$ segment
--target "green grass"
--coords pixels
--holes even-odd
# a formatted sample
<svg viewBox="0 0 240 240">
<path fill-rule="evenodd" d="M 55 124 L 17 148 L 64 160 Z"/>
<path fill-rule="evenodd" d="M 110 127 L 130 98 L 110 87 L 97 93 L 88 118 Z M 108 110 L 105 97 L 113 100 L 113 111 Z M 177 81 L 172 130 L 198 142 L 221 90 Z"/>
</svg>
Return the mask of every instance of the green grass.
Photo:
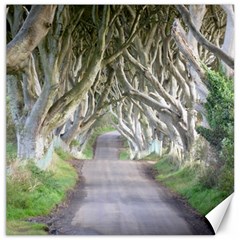
<svg viewBox="0 0 240 240">
<path fill-rule="evenodd" d="M 93 131 L 89 139 L 88 140 L 86 145 L 83 151 L 84 158 L 89 159 L 93 159 L 94 153 L 94 144 L 96 141 L 97 137 L 101 135 L 102 134 L 113 131 L 117 130 L 111 126 L 107 125 L 105 126 L 96 127 Z"/>
<path fill-rule="evenodd" d="M 128 149 L 121 149 L 119 155 L 119 159 L 122 160 L 129 160 L 130 158 L 130 154 Z"/>
<path fill-rule="evenodd" d="M 6 158 L 7 164 L 9 164 L 13 162 L 15 159 L 16 161 L 17 155 L 17 145 L 15 143 L 7 142 L 6 145 Z"/>
<path fill-rule="evenodd" d="M 87 144 L 83 152 L 83 158 L 88 159 L 93 159 L 94 152 L 93 148 L 94 147 L 89 144 L 91 143 L 87 143 Z"/>
<path fill-rule="evenodd" d="M 216 188 L 208 188 L 201 183 L 199 179 L 200 172 L 199 170 L 199 166 L 191 167 L 187 166 L 180 168 L 178 168 L 174 165 L 170 163 L 167 156 L 163 156 L 159 161 L 159 156 L 151 155 L 148 160 L 158 160 L 154 167 L 157 172 L 156 180 L 160 181 L 162 183 L 167 187 L 173 191 L 179 194 L 187 200 L 193 208 L 197 210 L 200 214 L 205 215 L 215 207 L 228 196 Z"/>
<path fill-rule="evenodd" d="M 12 221 L 8 221 L 7 225 L 7 229 L 6 234 L 9 235 L 47 235 L 46 228 L 47 227 L 43 224 L 26 222 L 27 221 L 14 220 L 10 220 Z"/>
<path fill-rule="evenodd" d="M 49 214 L 53 207 L 65 199 L 67 190 L 71 189 L 75 185 L 77 178 L 77 174 L 74 168 L 66 161 L 68 156 L 58 149 L 57 152 L 60 153 L 60 157 L 57 153 L 54 153 L 52 165 L 48 171 L 42 171 L 33 164 L 31 163 L 24 167 L 20 167 L 13 175 L 7 177 L 7 232 L 14 233 L 15 229 L 13 229 L 14 224 L 24 224 L 20 228 L 24 229 L 27 223 L 22 220 L 32 217 Z M 39 227 L 38 231 L 40 231 L 40 226 L 34 225 L 32 230 Z"/>
<path fill-rule="evenodd" d="M 130 158 L 130 151 L 127 139 L 121 135 L 120 138 L 122 142 L 122 148 L 120 150 L 119 155 L 119 159 L 122 160 L 129 160 Z"/>
<path fill-rule="evenodd" d="M 56 153 L 61 159 L 66 160 L 70 159 L 71 157 L 71 155 L 67 152 L 65 152 L 62 148 L 58 147 L 60 148 L 56 148 L 55 151 Z"/>
<path fill-rule="evenodd" d="M 129 147 L 128 140 L 124 137 L 121 135 L 120 138 L 123 144 L 123 148 L 125 148 L 129 149 Z"/>
</svg>

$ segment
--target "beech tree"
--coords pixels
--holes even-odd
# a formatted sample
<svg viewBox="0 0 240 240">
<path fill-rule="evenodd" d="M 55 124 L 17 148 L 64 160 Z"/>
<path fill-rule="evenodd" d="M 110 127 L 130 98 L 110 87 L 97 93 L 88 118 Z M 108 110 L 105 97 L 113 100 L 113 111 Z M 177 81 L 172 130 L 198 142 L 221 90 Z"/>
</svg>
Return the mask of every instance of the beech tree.
<svg viewBox="0 0 240 240">
<path fill-rule="evenodd" d="M 74 116 L 72 120 L 70 125 L 66 126 L 64 132 L 61 137 L 64 142 L 68 145 L 70 144 L 72 140 L 80 135 L 85 135 L 89 128 L 91 128 L 96 121 L 102 116 L 106 113 L 106 108 L 111 104 L 108 100 L 109 93 L 111 89 L 111 86 L 114 78 L 114 72 L 110 68 L 108 76 L 99 76 L 96 78 L 102 79 L 100 84 L 98 79 L 97 84 L 90 89 L 75 111 Z"/>
<path fill-rule="evenodd" d="M 118 64 L 116 72 L 119 80 L 122 82 L 125 93 L 131 100 L 136 100 L 141 103 L 134 104 L 145 113 L 152 111 L 148 116 L 149 122 L 155 114 L 155 120 L 152 126 L 157 125 L 161 133 L 165 133 L 171 139 L 170 152 L 181 160 L 181 152 L 185 154 L 185 159 L 192 159 L 192 154 L 197 135 L 195 128 L 198 121 L 197 116 L 201 116 L 201 124 L 206 126 L 207 124 L 203 105 L 206 101 L 208 90 L 206 84 L 205 69 L 202 64 L 205 62 L 209 67 L 213 65 L 216 56 L 228 63 L 232 68 L 231 57 L 224 53 L 218 46 L 214 46 L 213 43 L 209 44 L 211 47 L 202 52 L 198 50 L 199 43 L 205 42 L 209 42 L 210 33 L 204 31 L 201 35 L 201 41 L 195 36 L 195 32 L 199 32 L 203 24 L 203 19 L 208 17 L 212 9 L 201 5 L 195 6 L 191 5 L 187 11 L 188 17 L 188 25 L 191 20 L 191 24 L 187 34 L 180 21 L 173 17 L 178 15 L 175 8 L 171 6 L 162 7 L 158 14 L 153 14 L 152 20 L 145 26 L 148 31 L 140 30 L 137 36 L 129 48 L 124 51 L 124 58 Z M 171 12 L 172 16 L 172 29 L 170 33 L 169 21 L 161 26 L 157 25 L 163 19 L 166 12 Z M 225 36 L 221 31 L 217 31 L 221 27 L 215 23 L 210 30 L 218 32 L 216 36 L 219 42 L 224 42 Z M 126 31 L 123 26 L 119 26 L 120 38 L 123 43 Z M 177 9 L 181 14 L 182 8 L 186 10 L 185 6 L 177 6 Z M 135 87 L 142 83 L 146 88 Z M 122 112 L 117 116 L 122 120 Z M 146 86 L 151 84 L 150 92 Z M 217 10 L 224 16 L 222 9 Z M 131 128 L 127 128 L 128 133 L 131 132 Z M 193 33 L 191 26 L 195 28 Z M 139 105 L 145 105 L 142 109 Z M 124 125 L 120 122 L 119 127 Z M 212 24 L 212 20 L 207 22 Z M 215 51 L 220 53 L 215 55 Z M 215 41 L 214 37 L 210 40 Z"/>
<path fill-rule="evenodd" d="M 64 123 L 79 104 L 93 84 L 100 69 L 106 42 L 107 27 L 109 20 L 109 6 L 104 6 L 102 13 L 102 18 L 99 24 L 99 28 L 91 34 L 97 39 L 97 43 L 90 48 L 82 50 L 78 48 L 74 48 L 74 33 L 78 37 L 82 33 L 76 32 L 79 22 L 83 14 L 84 9 L 80 7 L 62 6 L 58 6 L 56 12 L 54 21 L 48 35 L 41 41 L 47 31 L 39 32 L 39 36 L 23 34 L 22 38 L 18 37 L 24 30 L 28 33 L 28 29 L 34 29 L 34 23 L 39 22 L 38 18 L 41 18 L 41 14 L 38 14 L 39 9 L 46 9 L 41 6 L 34 6 L 29 13 L 23 27 L 13 40 L 8 43 L 7 52 L 7 67 L 9 75 L 8 79 L 9 91 L 12 101 L 12 110 L 17 127 L 18 153 L 18 158 L 38 158 L 42 156 L 47 143 L 48 138 L 51 138 L 51 132 L 57 127 Z M 19 44 L 23 44 L 26 40 L 36 44 L 27 50 L 30 60 L 22 67 L 22 58 L 17 62 L 12 63 L 11 57 L 13 46 L 17 48 Z M 69 76 L 69 71 L 73 71 L 75 79 L 73 80 L 75 83 L 74 87 L 69 86 L 68 80 L 72 75 Z M 54 16 L 55 6 L 50 7 Z M 21 65 L 20 67 L 16 68 L 11 67 L 11 65 Z M 23 47 L 19 47 L 21 51 L 25 51 Z M 73 64 L 74 58 L 78 64 Z M 14 13 L 17 7 L 13 7 Z M 19 21 L 15 17 L 13 21 Z M 34 19 L 34 21 L 28 21 L 28 19 Z M 37 80 L 40 84 L 34 84 Z M 82 64 L 84 60 L 86 61 L 85 65 Z M 76 41 L 81 42 L 81 38 Z M 17 55 L 22 55 L 18 51 Z M 38 40 L 34 41 L 35 37 Z M 86 9 L 87 15 L 89 14 Z"/>
<path fill-rule="evenodd" d="M 26 7 L 18 6 L 9 6 L 8 15 L 8 38 L 13 39 L 8 43 L 7 50 L 7 59 L 8 87 L 12 105 L 12 112 L 15 122 L 17 130 L 18 148 L 18 157 L 23 159 L 26 158 L 37 158 L 41 157 L 44 151 L 44 145 L 46 148 L 52 137 L 53 130 L 65 123 L 79 105 L 98 78 L 99 71 L 107 67 L 130 43 L 135 38 L 136 24 L 133 23 L 132 30 L 126 42 L 114 52 L 106 48 L 116 41 L 114 34 L 115 24 L 116 20 L 123 8 L 123 6 L 35 6 L 31 8 L 30 13 Z M 23 26 L 18 32 L 18 23 L 23 22 Z M 49 12 L 51 12 L 51 18 L 47 17 L 44 19 L 45 14 L 49 16 Z M 28 16 L 24 22 L 24 14 Z M 36 35 L 33 29 L 38 30 Z M 19 49 L 17 52 L 13 49 Z M 137 18 L 142 15 L 137 15 Z"/>
<path fill-rule="evenodd" d="M 69 146 L 74 138 L 82 143 L 87 139 L 95 122 L 109 110 L 118 121 L 115 128 L 128 139 L 132 152 L 132 158 L 138 158 L 140 152 L 147 150 L 154 139 L 158 139 L 161 145 L 165 139 L 169 147 L 169 153 L 181 162 L 187 159 L 193 159 L 194 147 L 197 138 L 196 125 L 208 126 L 204 105 L 208 94 L 208 85 L 205 72 L 207 68 L 216 70 L 221 66 L 228 76 L 233 75 L 234 71 L 233 51 L 234 13 L 232 6 L 192 5 L 187 7 L 183 5 L 128 5 L 58 6 L 9 6 L 7 8 L 7 82 L 12 114 L 16 128 L 18 144 L 18 155 L 19 159 L 41 158 L 54 136 L 58 135 Z"/>
</svg>

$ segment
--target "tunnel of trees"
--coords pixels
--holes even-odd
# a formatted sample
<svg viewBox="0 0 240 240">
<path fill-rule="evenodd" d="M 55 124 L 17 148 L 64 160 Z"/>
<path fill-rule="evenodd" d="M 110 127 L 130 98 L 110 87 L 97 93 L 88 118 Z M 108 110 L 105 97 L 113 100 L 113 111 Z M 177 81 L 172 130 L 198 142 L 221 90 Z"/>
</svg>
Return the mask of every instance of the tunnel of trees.
<svg viewBox="0 0 240 240">
<path fill-rule="evenodd" d="M 165 149 L 179 167 L 187 162 L 204 161 L 212 157 L 199 157 L 199 152 L 218 152 L 213 161 L 220 164 L 227 177 L 233 173 L 233 90 L 234 68 L 234 9 L 232 5 L 83 5 L 44 5 L 8 5 L 7 10 L 7 56 L 6 60 L 7 74 L 7 96 L 16 134 L 18 159 L 40 159 L 44 154 L 55 137 L 59 137 L 69 147 L 73 141 L 79 141 L 78 152 L 83 151 L 85 143 L 90 136 L 96 122 L 106 114 L 110 115 L 114 126 L 128 141 L 132 159 L 138 159 L 141 152 L 146 151 L 153 140 L 158 140 L 161 149 Z"/>
</svg>

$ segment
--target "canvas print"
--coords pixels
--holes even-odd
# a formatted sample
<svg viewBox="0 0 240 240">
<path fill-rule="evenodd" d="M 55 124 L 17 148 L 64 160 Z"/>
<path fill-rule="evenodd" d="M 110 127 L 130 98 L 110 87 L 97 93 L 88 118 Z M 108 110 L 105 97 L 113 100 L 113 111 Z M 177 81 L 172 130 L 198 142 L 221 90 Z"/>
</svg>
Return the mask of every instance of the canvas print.
<svg viewBox="0 0 240 240">
<path fill-rule="evenodd" d="M 6 5 L 6 12 L 6 200 L 6 235 L 213 235 L 216 231 L 207 215 L 234 192 L 234 5 L 105 5 Z"/>
</svg>

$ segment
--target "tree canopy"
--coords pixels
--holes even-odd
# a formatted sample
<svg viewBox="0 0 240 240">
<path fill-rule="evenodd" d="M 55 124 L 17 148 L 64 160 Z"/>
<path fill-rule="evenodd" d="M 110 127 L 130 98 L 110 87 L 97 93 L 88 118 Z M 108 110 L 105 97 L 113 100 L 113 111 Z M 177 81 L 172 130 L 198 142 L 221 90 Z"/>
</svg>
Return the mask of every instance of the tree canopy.
<svg viewBox="0 0 240 240">
<path fill-rule="evenodd" d="M 68 146 L 75 139 L 81 140 L 87 138 L 91 129 L 97 120 L 107 113 L 111 113 L 114 119 L 113 123 L 119 132 L 127 138 L 132 151 L 132 158 L 139 158 L 139 153 L 149 148 L 149 144 L 155 139 L 169 147 L 169 152 L 177 156 L 180 161 L 192 158 L 194 144 L 199 136 L 195 126 L 212 127 L 206 112 L 207 97 L 209 92 L 208 71 L 222 69 L 227 76 L 233 77 L 234 69 L 234 11 L 231 5 L 125 5 L 33 5 L 8 5 L 7 10 L 7 83 L 12 115 L 16 129 L 19 158 L 41 158 L 55 135 L 59 136 Z"/>
</svg>

